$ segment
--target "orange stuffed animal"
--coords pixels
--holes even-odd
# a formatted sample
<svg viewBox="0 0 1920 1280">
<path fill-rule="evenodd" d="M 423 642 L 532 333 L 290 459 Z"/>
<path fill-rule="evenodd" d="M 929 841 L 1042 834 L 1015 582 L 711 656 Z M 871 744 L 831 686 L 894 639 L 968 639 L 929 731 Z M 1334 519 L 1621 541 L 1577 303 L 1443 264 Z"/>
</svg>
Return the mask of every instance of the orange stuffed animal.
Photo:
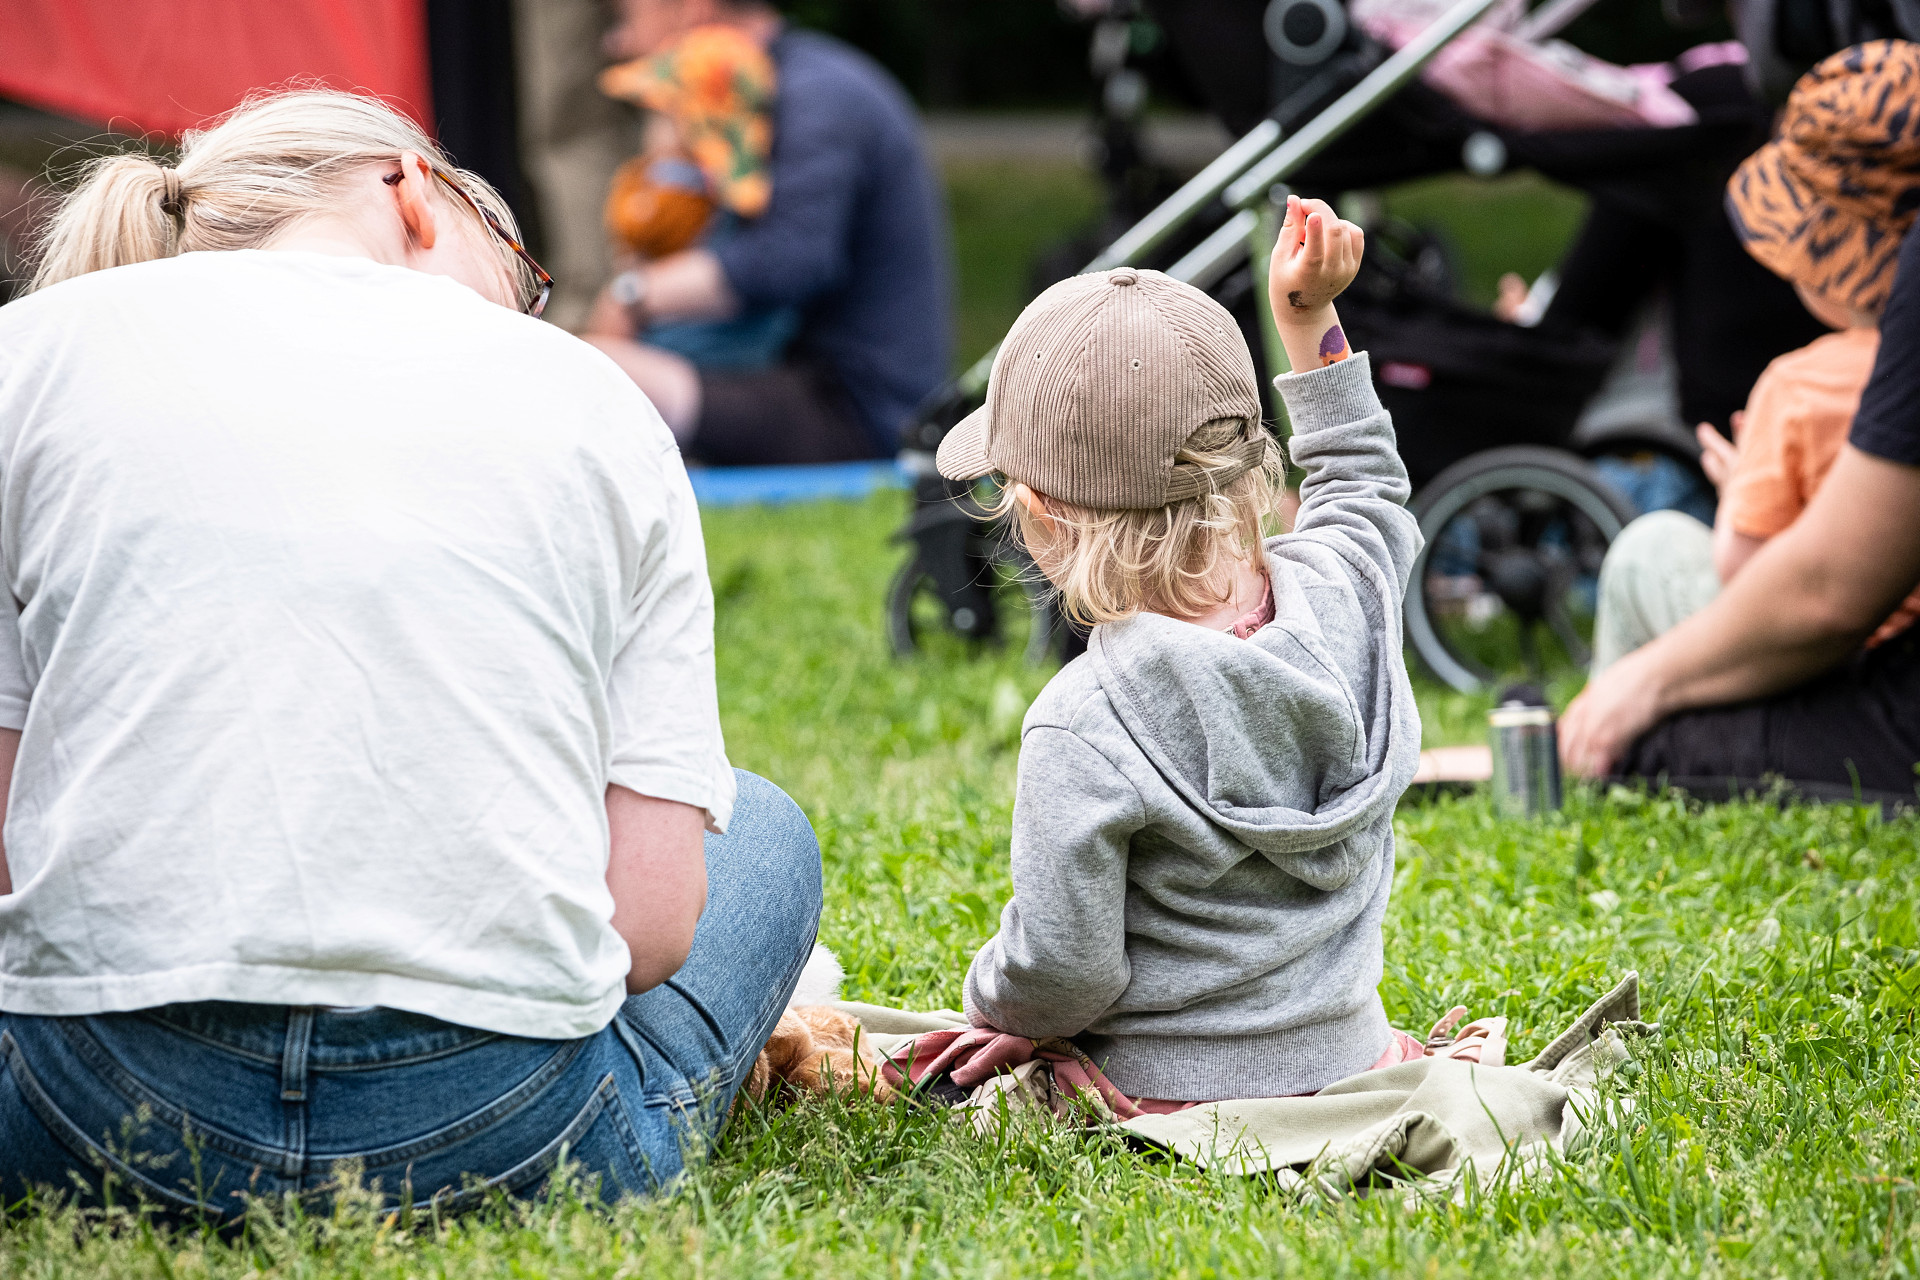
<svg viewBox="0 0 1920 1280">
<path fill-rule="evenodd" d="M 642 155 L 625 162 L 616 173 L 606 201 L 604 216 L 609 231 L 621 244 L 648 258 L 660 258 L 690 247 L 705 229 L 716 205 L 706 196 L 704 179 L 695 165 L 678 155 Z"/>
<path fill-rule="evenodd" d="M 648 257 L 660 257 L 687 247 L 702 233 L 717 207 L 749 219 L 763 214 L 772 194 L 768 171 L 772 140 L 771 110 L 775 91 L 775 68 L 765 49 L 739 29 L 723 24 L 697 27 L 658 53 L 607 69 L 600 81 L 602 91 L 652 112 L 645 153 L 621 166 L 609 192 L 605 210 L 606 224 L 621 243 Z"/>
</svg>

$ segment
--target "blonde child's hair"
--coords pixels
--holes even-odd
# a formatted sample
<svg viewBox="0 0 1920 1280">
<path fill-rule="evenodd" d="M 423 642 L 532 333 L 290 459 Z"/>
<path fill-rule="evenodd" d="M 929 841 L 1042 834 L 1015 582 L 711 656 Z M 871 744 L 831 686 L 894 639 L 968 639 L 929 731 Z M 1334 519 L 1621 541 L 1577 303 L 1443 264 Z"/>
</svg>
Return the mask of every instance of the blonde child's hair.
<svg viewBox="0 0 1920 1280">
<path fill-rule="evenodd" d="M 344 178 L 364 165 L 394 163 L 402 151 L 414 151 L 451 176 L 516 238 L 511 210 L 480 175 L 458 169 L 436 143 L 412 120 L 373 97 L 323 89 L 294 89 L 252 97 L 207 129 L 187 132 L 173 167 L 144 152 L 99 157 L 82 166 L 77 183 L 52 215 L 34 253 L 31 291 L 97 270 L 163 258 L 194 250 L 232 250 L 258 247 L 301 220 L 327 211 L 337 203 Z M 522 298 L 530 296 L 532 276 L 519 257 L 488 235 Z M 440 199 L 477 224 L 481 220 L 450 192 L 438 191 Z"/>
<path fill-rule="evenodd" d="M 1038 532 L 1049 563 L 1049 578 L 1064 613 L 1082 626 L 1118 621 L 1145 610 L 1195 618 L 1226 602 L 1231 593 L 1231 569 L 1235 562 L 1255 556 L 1277 518 L 1285 470 L 1278 445 L 1260 424 L 1225 420 L 1204 425 L 1176 452 L 1175 461 L 1233 477 L 1203 494 L 1150 509 L 1089 509 L 1047 497 L 1047 530 L 1036 531 L 1036 518 L 1015 500 L 1012 483 L 1004 482 L 988 511 L 1006 521 L 1010 531 L 1032 552 Z M 1230 450 L 1253 430 L 1268 441 L 1261 465 L 1232 476 L 1242 460 Z"/>
</svg>

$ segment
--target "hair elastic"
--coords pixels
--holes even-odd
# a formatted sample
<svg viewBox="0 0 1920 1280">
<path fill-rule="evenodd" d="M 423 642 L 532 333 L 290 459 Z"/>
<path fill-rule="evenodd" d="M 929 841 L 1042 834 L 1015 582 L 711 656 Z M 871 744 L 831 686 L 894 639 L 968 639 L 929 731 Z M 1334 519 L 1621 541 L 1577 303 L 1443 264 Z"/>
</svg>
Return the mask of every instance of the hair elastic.
<svg viewBox="0 0 1920 1280">
<path fill-rule="evenodd" d="M 178 170 L 170 167 L 161 167 L 161 173 L 163 178 L 164 186 L 161 202 L 161 210 L 169 216 L 177 219 L 183 217 L 184 207 L 184 197 L 183 180 Z"/>
</svg>

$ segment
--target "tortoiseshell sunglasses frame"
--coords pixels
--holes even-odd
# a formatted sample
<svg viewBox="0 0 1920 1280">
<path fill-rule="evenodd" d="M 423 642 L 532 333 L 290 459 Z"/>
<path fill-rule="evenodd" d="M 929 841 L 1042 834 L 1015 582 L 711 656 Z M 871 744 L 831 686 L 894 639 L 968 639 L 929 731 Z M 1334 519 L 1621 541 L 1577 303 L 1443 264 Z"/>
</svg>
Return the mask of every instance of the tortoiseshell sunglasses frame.
<svg viewBox="0 0 1920 1280">
<path fill-rule="evenodd" d="M 485 208 L 452 176 L 437 168 L 430 171 L 444 185 L 478 215 L 495 236 L 515 254 L 532 271 L 539 289 L 532 302 L 524 308 L 526 314 L 537 319 L 542 315 L 552 292 L 553 278 L 515 237 L 509 233 L 495 215 Z M 390 185 L 397 185 L 403 177 L 397 172 L 382 179 Z"/>
</svg>

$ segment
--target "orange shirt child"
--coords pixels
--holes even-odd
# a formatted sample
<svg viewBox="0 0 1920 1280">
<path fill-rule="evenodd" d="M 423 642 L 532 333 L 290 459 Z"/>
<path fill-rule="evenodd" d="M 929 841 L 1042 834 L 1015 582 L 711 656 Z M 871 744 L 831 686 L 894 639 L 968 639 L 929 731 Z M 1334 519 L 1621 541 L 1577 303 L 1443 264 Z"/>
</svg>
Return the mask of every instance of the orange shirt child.
<svg viewBox="0 0 1920 1280">
<path fill-rule="evenodd" d="M 1829 334 L 1772 361 L 1755 384 L 1737 432 L 1738 457 L 1722 491 L 1717 521 L 1729 521 L 1735 533 L 1765 541 L 1786 529 L 1801 515 L 1835 460 L 1847 434 L 1880 345 L 1878 329 L 1857 326 Z M 1920 591 L 1915 591 L 1867 641 L 1868 648 L 1895 636 L 1920 616 Z"/>
</svg>

